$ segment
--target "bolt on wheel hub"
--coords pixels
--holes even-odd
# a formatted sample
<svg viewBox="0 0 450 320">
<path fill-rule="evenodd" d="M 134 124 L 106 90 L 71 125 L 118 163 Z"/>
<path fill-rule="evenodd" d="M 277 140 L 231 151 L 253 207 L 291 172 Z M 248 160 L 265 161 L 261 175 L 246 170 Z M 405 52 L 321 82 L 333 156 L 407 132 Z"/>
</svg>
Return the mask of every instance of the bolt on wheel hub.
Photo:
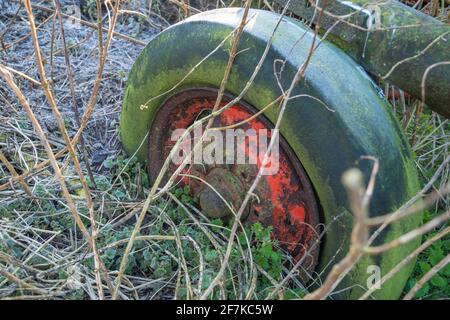
<svg viewBox="0 0 450 320">
<path fill-rule="evenodd" d="M 230 171 L 226 169 L 217 167 L 211 170 L 206 177 L 206 182 L 208 182 L 209 186 L 205 186 L 202 190 L 198 192 L 199 198 L 199 203 L 202 210 L 206 215 L 212 218 L 222 218 L 232 216 L 240 207 L 244 199 L 246 190 L 244 188 L 244 184 Z M 243 218 L 247 217 L 249 210 L 245 210 L 247 214 L 243 214 Z"/>
</svg>

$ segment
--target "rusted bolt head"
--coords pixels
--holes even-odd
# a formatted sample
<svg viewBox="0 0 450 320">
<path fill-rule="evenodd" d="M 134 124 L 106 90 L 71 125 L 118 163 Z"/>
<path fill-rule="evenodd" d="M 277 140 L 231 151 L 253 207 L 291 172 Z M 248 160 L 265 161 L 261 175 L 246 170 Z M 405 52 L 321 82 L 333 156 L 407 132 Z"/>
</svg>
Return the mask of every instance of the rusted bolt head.
<svg viewBox="0 0 450 320">
<path fill-rule="evenodd" d="M 212 218 L 221 218 L 234 215 L 230 208 L 230 207 L 237 213 L 243 201 L 245 194 L 245 190 L 241 181 L 230 171 L 224 168 L 219 167 L 211 170 L 206 177 L 206 180 L 210 186 L 206 185 L 199 194 L 199 201 L 203 212 L 208 216 Z M 246 209 L 243 216 L 244 218 L 248 215 L 247 208 Z"/>
</svg>

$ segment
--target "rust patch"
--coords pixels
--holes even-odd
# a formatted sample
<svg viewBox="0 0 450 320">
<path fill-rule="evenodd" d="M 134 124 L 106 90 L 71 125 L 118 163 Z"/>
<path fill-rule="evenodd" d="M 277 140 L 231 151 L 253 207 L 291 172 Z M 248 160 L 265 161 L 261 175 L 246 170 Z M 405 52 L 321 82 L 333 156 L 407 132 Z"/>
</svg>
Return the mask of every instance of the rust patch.
<svg viewBox="0 0 450 320">
<path fill-rule="evenodd" d="M 319 214 L 317 201 L 311 184 L 299 161 L 284 139 L 280 136 L 279 159 L 279 169 L 278 174 L 263 176 L 255 191 L 256 196 L 248 208 L 246 223 L 260 222 L 265 227 L 272 226 L 272 237 L 278 241 L 281 248 L 289 252 L 297 261 L 303 258 L 303 268 L 309 273 L 313 271 L 318 259 L 319 247 L 316 243 L 318 235 Z M 171 140 L 171 135 L 174 130 L 187 128 L 205 112 L 212 109 L 217 95 L 216 89 L 199 88 L 184 91 L 169 98 L 158 111 L 152 124 L 149 139 L 149 171 L 152 182 L 158 173 L 175 142 Z M 256 164 L 231 164 L 193 165 L 183 170 L 206 181 L 222 192 L 237 211 L 245 194 L 253 182 L 262 164 L 262 160 L 249 146 L 251 140 L 259 139 L 259 135 L 246 137 L 243 145 L 235 146 L 243 151 L 247 157 L 256 157 Z M 216 199 L 204 184 L 197 179 L 180 179 L 179 182 L 190 186 L 193 196 L 198 196 L 211 216 L 226 216 L 227 208 L 220 209 L 221 204 L 215 204 Z M 242 102 L 226 110 L 215 119 L 214 126 L 218 127 L 232 125 L 247 119 L 256 112 L 254 108 Z M 263 129 L 271 130 L 274 126 L 264 117 L 260 116 L 239 126 L 245 132 L 251 129 L 257 131 Z M 225 96 L 221 105 L 224 106 L 232 97 Z M 170 175 L 176 170 L 176 165 L 170 164 Z M 303 277 L 305 281 L 309 278 L 304 273 Z M 218 178 L 227 181 L 218 183 Z M 269 145 L 270 133 L 266 139 Z"/>
</svg>

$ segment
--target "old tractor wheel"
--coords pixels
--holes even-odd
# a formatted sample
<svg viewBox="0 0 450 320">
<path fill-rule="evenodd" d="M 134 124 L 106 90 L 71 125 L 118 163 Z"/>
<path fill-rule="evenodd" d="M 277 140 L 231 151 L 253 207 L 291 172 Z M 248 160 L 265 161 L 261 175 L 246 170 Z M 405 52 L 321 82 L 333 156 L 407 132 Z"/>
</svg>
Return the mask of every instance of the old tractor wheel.
<svg viewBox="0 0 450 320">
<path fill-rule="evenodd" d="M 308 66 L 304 80 L 300 82 L 294 95 L 302 95 L 289 101 L 280 129 L 281 137 L 279 145 L 279 170 L 277 175 L 264 177 L 255 191 L 255 198 L 246 209 L 244 220 L 248 223 L 256 221 L 273 226 L 273 236 L 296 260 L 302 259 L 304 281 L 308 282 L 308 275 L 323 280 L 330 268 L 346 254 L 352 227 L 352 216 L 346 194 L 341 182 L 342 173 L 355 165 L 361 169 L 367 181 L 371 171 L 372 162 L 359 159 L 365 155 L 376 157 L 380 164 L 375 190 L 370 207 L 371 216 L 385 214 L 399 207 L 418 190 L 417 175 L 408 145 L 384 98 L 376 86 L 358 65 L 333 45 L 323 42 L 317 48 Z M 174 130 L 187 127 L 213 107 L 228 59 L 231 37 L 224 41 L 237 26 L 242 16 L 242 9 L 221 9 L 198 14 L 169 28 L 154 38 L 140 54 L 130 73 L 123 103 L 120 128 L 123 145 L 126 151 L 148 165 L 150 177 L 154 179 L 174 142 L 171 137 Z M 296 71 L 306 60 L 314 35 L 306 26 L 284 17 L 272 36 L 280 15 L 252 9 L 239 45 L 239 53 L 233 65 L 222 104 L 239 95 L 251 77 L 268 43 L 272 41 L 266 57 L 256 77 L 242 100 L 216 118 L 213 126 L 229 126 L 247 119 L 279 97 L 283 88 L 288 87 Z M 230 214 L 222 199 L 211 191 L 212 187 L 237 209 L 256 174 L 259 165 L 221 165 L 212 163 L 205 166 L 191 166 L 189 174 L 182 177 L 184 183 L 189 183 L 204 213 L 212 217 L 223 217 Z M 357 298 L 366 288 L 371 264 L 377 266 L 385 274 L 419 244 L 414 241 L 378 256 L 364 257 L 343 281 L 333 298 Z M 411 271 L 409 265 L 373 294 L 375 298 L 393 299 L 398 298 Z M 393 224 L 377 237 L 377 244 L 388 241 L 420 224 L 422 218 L 417 215 Z M 277 117 L 277 107 L 271 107 L 238 128 L 244 129 L 271 129 Z M 324 235 L 317 246 L 318 235 L 321 231 Z"/>
</svg>

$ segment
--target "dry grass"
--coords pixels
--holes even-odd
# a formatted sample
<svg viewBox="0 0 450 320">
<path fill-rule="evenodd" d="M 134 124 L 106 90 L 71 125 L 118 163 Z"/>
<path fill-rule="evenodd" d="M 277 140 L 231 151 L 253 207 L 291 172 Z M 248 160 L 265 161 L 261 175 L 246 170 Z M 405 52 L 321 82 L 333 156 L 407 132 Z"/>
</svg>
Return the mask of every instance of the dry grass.
<svg viewBox="0 0 450 320">
<path fill-rule="evenodd" d="M 74 223 L 60 187 L 55 180 L 55 171 L 48 164 L 48 156 L 42 143 L 19 102 L 4 80 L 0 78 L 0 299 L 76 298 L 81 299 L 99 299 L 103 290 L 106 299 L 113 295 L 104 280 L 100 291 L 92 254 L 88 243 Z M 298 298 L 310 293 L 312 287 L 304 287 L 293 269 L 294 263 L 290 257 L 277 249 L 265 230 L 254 227 L 240 231 L 227 250 L 231 228 L 218 221 L 211 221 L 196 209 L 185 190 L 170 188 L 165 195 L 150 205 L 132 249 L 117 294 L 121 299 L 162 299 L 199 297 L 209 287 L 225 259 L 229 261 L 214 293 L 213 298 Z M 125 248 L 149 190 L 145 169 L 122 153 L 118 136 L 118 119 L 126 76 L 142 47 L 139 43 L 146 43 L 162 29 L 196 11 L 224 6 L 237 1 L 191 1 L 191 7 L 183 6 L 184 1 L 154 2 L 139 1 L 124 1 L 106 59 L 95 108 L 83 132 L 88 157 L 95 181 L 88 183 L 99 233 L 96 237 L 101 258 L 109 271 L 108 276 L 113 281 L 117 276 Z M 36 67 L 35 53 L 25 10 L 17 3 L 0 2 L 0 63 L 9 67 L 43 129 L 52 152 L 59 155 L 57 163 L 61 169 L 71 197 L 83 223 L 91 230 L 86 194 L 70 157 L 63 152 L 66 143 L 39 84 L 41 78 Z M 415 112 L 416 102 L 405 99 L 401 92 L 399 98 L 394 101 L 394 107 L 410 138 L 423 184 L 428 187 L 422 196 L 433 190 L 443 190 L 450 180 L 449 122 L 435 114 Z M 79 127 L 74 112 L 70 85 L 57 17 L 47 10 L 34 10 L 42 59 L 50 85 L 69 137 L 74 137 Z M 92 22 L 64 30 L 74 81 L 74 92 L 80 115 L 85 112 L 91 98 L 99 65 L 98 32 L 95 28 L 94 0 L 84 16 Z M 429 212 L 430 219 L 450 209 L 450 195 L 438 195 Z M 11 177 L 27 173 L 42 162 L 47 164 L 13 185 Z M 107 11 L 104 9 L 102 44 L 107 42 L 108 24 Z M 271 243 L 274 248 L 262 254 L 261 244 Z M 34 4 L 52 8 L 51 1 L 33 1 Z M 443 225 L 433 229 L 433 240 L 439 232 L 446 232 Z M 267 269 L 260 266 L 265 263 L 280 266 Z M 87 176 L 86 162 L 81 161 L 83 174 Z"/>
</svg>

